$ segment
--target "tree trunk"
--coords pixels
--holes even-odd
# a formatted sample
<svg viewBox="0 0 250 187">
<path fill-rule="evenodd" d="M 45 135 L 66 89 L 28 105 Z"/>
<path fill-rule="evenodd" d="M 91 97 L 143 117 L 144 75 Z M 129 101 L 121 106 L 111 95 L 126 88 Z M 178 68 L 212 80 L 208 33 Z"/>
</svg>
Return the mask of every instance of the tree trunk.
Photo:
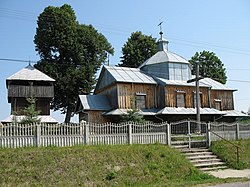
<svg viewBox="0 0 250 187">
<path fill-rule="evenodd" d="M 65 117 L 65 121 L 63 122 L 67 123 L 70 123 L 71 116 L 72 112 L 72 107 L 70 104 L 67 108 L 66 116 Z"/>
</svg>

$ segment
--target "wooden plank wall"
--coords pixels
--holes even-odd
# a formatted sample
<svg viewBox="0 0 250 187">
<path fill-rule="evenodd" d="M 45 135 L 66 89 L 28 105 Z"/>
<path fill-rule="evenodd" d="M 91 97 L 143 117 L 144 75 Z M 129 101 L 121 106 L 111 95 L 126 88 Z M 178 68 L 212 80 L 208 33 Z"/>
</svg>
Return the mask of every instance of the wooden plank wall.
<svg viewBox="0 0 250 187">
<path fill-rule="evenodd" d="M 145 84 L 131 83 L 119 83 L 117 84 L 118 102 L 118 108 L 121 108 L 128 109 L 132 108 L 132 104 L 134 99 L 137 92 L 145 93 L 146 95 L 146 104 L 145 102 L 146 108 L 155 108 L 157 107 L 155 94 L 156 90 L 156 85 Z"/>
<path fill-rule="evenodd" d="M 106 95 L 109 99 L 112 108 L 119 108 L 128 109 L 132 108 L 131 104 L 135 98 L 136 92 L 146 93 L 146 108 L 155 108 L 172 107 L 176 107 L 176 91 L 183 91 L 185 94 L 185 106 L 188 108 L 194 108 L 194 97 L 195 87 L 169 85 L 164 88 L 161 86 L 147 84 L 129 83 L 117 83 L 105 88 L 97 93 Z M 215 99 L 221 99 L 222 103 L 222 110 L 234 110 L 233 95 L 233 91 L 217 90 L 211 90 L 210 100 L 209 102 L 209 88 L 205 87 L 200 87 L 201 97 L 201 108 L 210 107 L 210 102 L 211 100 L 211 107 L 215 109 Z"/>
<path fill-rule="evenodd" d="M 9 85 L 8 88 L 8 97 L 32 97 L 30 96 L 39 97 L 46 97 L 50 98 L 54 97 L 54 86 L 32 86 L 14 85 Z"/>
<path fill-rule="evenodd" d="M 185 94 L 185 104 L 186 108 L 193 108 L 194 106 L 194 97 L 195 87 L 181 86 L 179 86 L 169 85 L 165 87 L 165 106 L 168 107 L 176 107 L 176 92 L 179 91 L 184 92 Z M 209 107 L 209 101 L 208 92 L 208 88 L 200 88 L 200 92 L 202 92 L 201 99 L 201 107 Z"/>
<path fill-rule="evenodd" d="M 85 111 L 89 114 L 88 115 L 85 113 L 79 113 L 79 121 L 83 121 L 81 120 L 87 121 L 93 123 L 106 123 L 110 121 L 109 118 L 102 115 L 103 111 Z"/>
<path fill-rule="evenodd" d="M 11 98 L 11 114 L 21 115 L 25 115 L 24 110 L 25 108 L 29 106 L 29 104 L 26 99 L 27 98 Z M 40 112 L 39 114 L 42 115 L 50 115 L 50 100 L 52 99 L 46 98 L 36 98 L 36 110 Z"/>
<path fill-rule="evenodd" d="M 107 96 L 112 107 L 113 108 L 118 108 L 118 103 L 117 88 L 117 84 L 112 84 L 114 85 L 111 85 L 105 88 L 106 89 L 101 89 L 96 91 L 96 94 L 101 94 Z"/>
<path fill-rule="evenodd" d="M 215 99 L 220 99 L 221 101 L 221 109 L 224 110 L 234 110 L 233 93 L 233 91 L 217 90 L 211 90 L 211 107 L 214 108 L 215 108 Z"/>
</svg>

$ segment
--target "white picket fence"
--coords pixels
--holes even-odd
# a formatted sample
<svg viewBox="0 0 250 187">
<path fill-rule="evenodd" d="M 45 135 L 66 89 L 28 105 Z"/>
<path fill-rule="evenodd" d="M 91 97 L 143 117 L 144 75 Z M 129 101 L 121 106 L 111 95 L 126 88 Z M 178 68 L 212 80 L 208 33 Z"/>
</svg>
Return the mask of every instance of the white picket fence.
<svg viewBox="0 0 250 187">
<path fill-rule="evenodd" d="M 232 124 L 226 123 L 211 123 L 210 128 L 210 130 L 214 132 L 224 138 L 228 140 L 249 139 L 250 137 L 250 124 L 230 123 Z M 210 137 L 212 141 L 220 140 L 220 138 L 214 134 L 212 132 Z"/>
<path fill-rule="evenodd" d="M 167 123 L 157 124 L 145 124 L 141 125 L 132 123 L 120 124 L 100 124 L 82 123 L 80 124 L 29 124 L 31 125 L 23 124 L 9 124 L 0 126 L 0 147 L 8 147 L 12 148 L 30 146 L 57 146 L 61 147 L 65 146 L 82 145 L 90 145 L 107 144 L 111 145 L 118 144 L 152 144 L 158 142 L 158 143 L 167 144 L 167 132 L 164 128 L 166 129 Z"/>
<path fill-rule="evenodd" d="M 80 145 L 91 145 L 106 144 L 110 145 L 119 144 L 151 144 L 158 143 L 171 145 L 171 136 L 182 133 L 190 135 L 195 132 L 195 123 L 187 120 L 178 123 L 170 124 L 166 122 L 159 124 L 148 123 L 144 124 L 127 123 L 121 124 L 110 124 L 112 123 L 100 124 L 85 123 L 75 124 L 14 124 L 0 125 L 0 147 L 4 147 L 13 148 L 31 146 L 59 146 L 57 147 Z M 209 142 L 220 139 L 213 134 L 209 132 L 208 129 L 212 130 L 224 138 L 229 139 L 250 138 L 250 124 L 244 125 L 236 123 L 234 124 L 215 124 L 210 123 L 202 125 L 202 133 L 207 137 L 207 141 Z"/>
</svg>

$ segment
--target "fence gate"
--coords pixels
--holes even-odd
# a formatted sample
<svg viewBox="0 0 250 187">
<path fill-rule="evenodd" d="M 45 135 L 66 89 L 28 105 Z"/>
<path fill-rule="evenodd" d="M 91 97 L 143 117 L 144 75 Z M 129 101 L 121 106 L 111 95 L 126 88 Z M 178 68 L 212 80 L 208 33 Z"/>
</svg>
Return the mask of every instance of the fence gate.
<svg viewBox="0 0 250 187">
<path fill-rule="evenodd" d="M 199 132 L 197 131 L 198 127 L 199 124 L 195 121 L 191 121 L 187 120 L 189 121 L 184 121 L 173 123 L 170 124 L 170 128 L 171 132 L 170 133 L 171 139 L 171 144 L 173 147 L 180 148 L 190 148 L 207 147 L 207 125 L 208 124 L 200 122 L 200 127 L 201 131 Z"/>
</svg>

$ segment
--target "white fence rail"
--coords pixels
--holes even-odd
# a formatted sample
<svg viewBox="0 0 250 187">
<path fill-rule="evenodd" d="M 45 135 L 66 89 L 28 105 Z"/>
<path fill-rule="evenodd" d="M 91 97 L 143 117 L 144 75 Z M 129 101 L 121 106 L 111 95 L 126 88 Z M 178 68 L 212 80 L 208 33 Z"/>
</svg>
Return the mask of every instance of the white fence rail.
<svg viewBox="0 0 250 187">
<path fill-rule="evenodd" d="M 246 139 L 249 139 L 250 137 L 250 124 L 230 123 L 232 124 L 224 123 L 217 124 L 213 123 L 212 123 L 210 128 L 211 130 L 211 131 L 215 132 L 222 137 L 228 140 Z M 220 139 L 219 137 L 211 133 L 211 141 L 215 141 Z"/>
<path fill-rule="evenodd" d="M 80 145 L 92 145 L 107 144 L 111 145 L 118 144 L 149 144 L 158 143 L 171 145 L 171 136 L 180 134 L 189 135 L 195 133 L 195 121 L 184 121 L 171 124 L 166 123 L 156 124 L 149 123 L 145 124 L 136 124 L 132 123 L 118 124 L 113 124 L 109 123 L 105 124 L 94 124 L 90 123 L 72 124 L 14 124 L 0 125 L 0 147 L 4 147 L 13 148 L 31 146 L 59 146 L 57 147 Z M 224 124 L 226 123 L 218 124 L 209 123 L 207 124 L 202 124 L 202 133 L 206 136 L 209 146 L 209 142 L 218 140 L 219 138 L 206 130 L 210 129 L 226 139 L 231 139 L 250 138 L 250 124 L 243 125 L 238 123 L 230 124 Z M 187 132 L 186 127 L 189 127 Z"/>
<path fill-rule="evenodd" d="M 31 146 L 57 146 L 61 147 L 65 146 L 82 145 L 90 145 L 107 144 L 111 145 L 118 144 L 151 144 L 159 142 L 163 144 L 167 144 L 168 137 L 166 129 L 167 123 L 157 124 L 146 124 L 140 125 L 132 123 L 120 124 L 100 124 L 82 123 L 80 124 L 29 124 L 31 125 L 23 124 L 9 124 L 0 126 L 0 147 L 7 147 L 11 148 Z"/>
</svg>

